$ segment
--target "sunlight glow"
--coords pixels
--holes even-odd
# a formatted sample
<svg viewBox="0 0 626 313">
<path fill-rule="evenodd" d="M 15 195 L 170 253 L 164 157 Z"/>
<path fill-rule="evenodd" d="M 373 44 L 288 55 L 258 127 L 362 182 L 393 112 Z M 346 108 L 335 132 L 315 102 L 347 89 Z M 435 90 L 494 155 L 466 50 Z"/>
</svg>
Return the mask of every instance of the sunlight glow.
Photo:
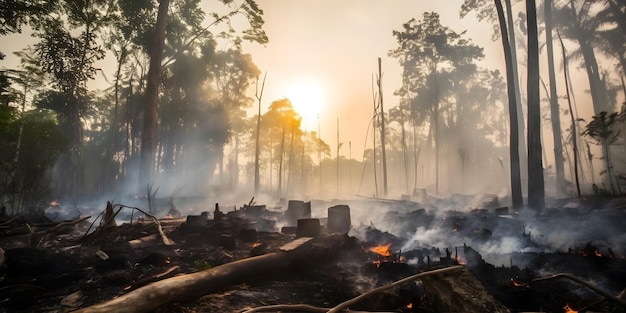
<svg viewBox="0 0 626 313">
<path fill-rule="evenodd" d="M 297 80 L 286 87 L 286 96 L 291 102 L 296 112 L 297 112 L 306 120 L 311 120 L 316 119 L 318 115 L 322 113 L 327 102 L 326 95 L 326 91 L 323 85 L 318 81 L 311 79 L 304 80 Z"/>
</svg>

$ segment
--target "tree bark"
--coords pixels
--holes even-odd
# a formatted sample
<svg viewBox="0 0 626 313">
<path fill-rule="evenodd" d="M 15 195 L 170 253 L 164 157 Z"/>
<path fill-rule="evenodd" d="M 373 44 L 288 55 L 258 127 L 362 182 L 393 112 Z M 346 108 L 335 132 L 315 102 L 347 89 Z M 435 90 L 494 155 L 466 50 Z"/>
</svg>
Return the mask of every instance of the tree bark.
<svg viewBox="0 0 626 313">
<path fill-rule="evenodd" d="M 534 0 L 527 0 L 526 3 L 528 36 L 528 67 L 527 88 L 528 110 L 528 206 L 532 209 L 539 211 L 544 209 L 545 204 L 545 195 L 543 171 L 542 158 L 541 133 L 541 125 L 539 85 L 538 38 L 536 5 Z"/>
<path fill-rule="evenodd" d="M 512 201 L 512 206 L 514 209 L 521 208 L 523 204 L 520 163 L 519 142 L 517 106 L 514 83 L 515 80 L 513 66 L 511 48 L 509 44 L 506 26 L 502 4 L 500 0 L 494 0 L 497 9 L 506 64 L 507 86 L 510 129 L 509 149 L 510 159 L 510 177 Z"/>
<path fill-rule="evenodd" d="M 578 136 L 576 124 L 576 120 L 574 114 L 572 103 L 569 92 L 570 88 L 567 75 L 568 69 L 568 63 L 566 51 L 562 40 L 560 35 L 557 29 L 557 34 L 561 45 L 564 70 L 564 78 L 566 89 L 567 98 L 570 116 L 572 131 L 572 141 L 574 160 L 574 173 L 578 197 L 581 197 L 580 183 L 578 169 L 579 169 L 578 140 Z"/>
<path fill-rule="evenodd" d="M 150 66 L 147 77 L 146 100 L 144 110 L 144 121 L 141 146 L 140 187 L 149 184 L 152 179 L 152 175 L 154 164 L 154 149 L 156 136 L 157 118 L 158 89 L 161 71 L 161 62 L 163 57 L 163 53 L 167 20 L 168 12 L 169 0 L 160 0 L 154 35 L 150 53 Z"/>
<path fill-rule="evenodd" d="M 554 62 L 554 57 L 552 35 L 552 0 L 545 0 L 544 5 L 545 30 L 549 77 L 551 119 L 553 132 L 554 151 L 556 178 L 556 184 L 557 195 L 565 195 L 565 186 L 563 154 L 563 147 L 561 130 L 560 111 L 556 86 L 556 78 Z"/>
<path fill-rule="evenodd" d="M 518 69 L 517 50 L 516 46 L 515 25 L 512 10 L 512 5 L 511 0 L 505 0 L 506 10 L 506 21 L 504 21 L 507 25 L 509 43 L 511 52 L 512 72 L 513 76 L 512 81 L 513 81 L 516 104 L 516 108 L 518 120 L 518 139 L 519 145 L 518 150 L 520 162 L 521 180 L 522 182 L 527 181 L 527 169 L 528 165 L 527 154 L 527 147 L 525 134 L 526 128 L 526 124 L 524 118 L 524 113 L 522 109 L 523 105 L 521 97 L 520 84 L 520 79 Z"/>
</svg>

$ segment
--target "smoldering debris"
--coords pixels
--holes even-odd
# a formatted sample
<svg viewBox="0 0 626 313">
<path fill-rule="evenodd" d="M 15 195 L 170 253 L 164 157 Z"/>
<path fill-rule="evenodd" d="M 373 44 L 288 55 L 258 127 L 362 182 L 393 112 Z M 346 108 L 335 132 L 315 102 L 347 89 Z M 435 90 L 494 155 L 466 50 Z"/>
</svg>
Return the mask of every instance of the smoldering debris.
<svg viewBox="0 0 626 313">
<path fill-rule="evenodd" d="M 244 285 L 230 286 L 209 296 L 185 302 L 175 302 L 164 306 L 168 312 L 182 312 L 184 306 L 206 311 L 239 310 L 258 302 L 283 303 L 295 301 L 323 307 L 331 306 L 390 282 L 424 271 L 461 264 L 468 269 L 492 296 L 511 310 L 532 311 L 548 307 L 559 310 L 567 303 L 573 306 L 597 302 L 597 295 L 563 283 L 532 285 L 534 278 L 561 272 L 579 276 L 614 295 L 620 292 L 626 280 L 623 234 L 615 232 L 624 212 L 613 202 L 608 207 L 582 199 L 569 201 L 568 206 L 556 207 L 540 213 L 524 210 L 517 212 L 501 205 L 500 201 L 476 201 L 476 197 L 466 199 L 458 196 L 450 200 L 436 198 L 428 202 L 359 200 L 345 201 L 283 201 L 276 204 L 257 204 L 251 201 L 242 206 L 207 205 L 179 219 L 162 218 L 158 221 L 173 245 L 164 245 L 153 221 L 145 221 L 112 225 L 107 231 L 92 232 L 98 236 L 87 245 L 71 239 L 87 232 L 85 221 L 67 233 L 55 233 L 56 237 L 37 237 L 42 244 L 40 248 L 24 247 L 34 242 L 23 239 L 34 236 L 25 233 L 15 237 L 3 233 L 2 246 L 7 255 L 0 287 L 10 291 L 4 303 L 16 308 L 36 304 L 49 309 L 60 305 L 49 291 L 42 291 L 37 281 L 45 282 L 47 286 L 68 280 L 73 282 L 54 294 L 81 295 L 77 301 L 62 301 L 67 305 L 84 306 L 121 295 L 151 283 L 184 274 L 207 270 L 248 258 L 274 253 L 285 243 L 294 242 L 307 243 L 316 248 L 295 266 L 286 268 L 281 274 L 259 273 Z M 432 289 L 439 284 L 431 281 L 426 285 L 420 282 L 407 285 L 361 303 L 358 309 L 399 310 L 406 312 L 433 312 Z M 30 295 L 38 295 L 34 301 L 26 301 L 18 296 L 25 293 L 16 288 L 25 279 L 37 289 L 29 290 Z M 17 268 L 36 268 L 34 276 L 22 276 Z M 613 311 L 616 307 L 602 303 L 593 307 Z M 570 224 L 583 220 L 581 232 Z M 160 209 L 155 215 L 164 217 L 168 211 Z M 239 296 L 253 293 L 259 300 Z M 310 241 L 304 235 L 318 237 Z M 187 208 L 179 206 L 178 210 L 185 212 Z M 38 262 L 29 261 L 33 255 Z"/>
</svg>

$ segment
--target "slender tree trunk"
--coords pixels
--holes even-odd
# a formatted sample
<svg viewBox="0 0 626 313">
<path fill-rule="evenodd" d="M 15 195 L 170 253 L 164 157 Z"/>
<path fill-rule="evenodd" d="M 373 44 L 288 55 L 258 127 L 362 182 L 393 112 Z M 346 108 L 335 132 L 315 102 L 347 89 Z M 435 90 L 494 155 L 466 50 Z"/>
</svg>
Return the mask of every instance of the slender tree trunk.
<svg viewBox="0 0 626 313">
<path fill-rule="evenodd" d="M 129 82 L 129 94 L 126 100 L 126 120 L 125 124 L 126 128 L 126 135 L 124 149 L 124 155 L 122 167 L 122 177 L 125 177 L 127 173 L 128 161 L 130 156 L 131 150 L 131 127 L 130 129 L 131 121 L 131 108 L 132 108 L 131 104 L 133 92 L 132 85 L 132 76 Z"/>
<path fill-rule="evenodd" d="M 433 104 L 434 108 L 433 119 L 433 128 L 434 140 L 435 148 L 434 146 L 435 158 L 435 194 L 439 195 L 440 168 L 440 150 L 439 125 L 439 94 L 437 77 L 437 73 L 436 69 L 432 72 L 434 83 L 434 94 Z"/>
<path fill-rule="evenodd" d="M 528 205 L 531 209 L 539 211 L 544 209 L 545 205 L 545 195 L 542 160 L 541 131 L 541 122 L 539 86 L 539 64 L 537 19 L 536 5 L 534 0 L 526 0 L 528 39 L 528 75 L 527 79 L 528 121 Z"/>
<path fill-rule="evenodd" d="M 283 126 L 282 133 L 280 151 L 279 165 L 278 178 L 278 197 L 280 198 L 282 195 L 282 188 L 283 168 L 284 150 L 285 134 L 285 130 Z"/>
<path fill-rule="evenodd" d="M 566 91 L 570 116 L 572 131 L 572 142 L 574 158 L 574 173 L 578 197 L 582 196 L 581 195 L 578 167 L 579 160 L 578 159 L 578 136 L 575 117 L 570 96 L 568 79 L 567 75 L 568 69 L 568 62 L 565 47 L 561 37 L 557 29 L 557 34 L 561 45 L 562 55 L 564 70 L 565 79 Z"/>
<path fill-rule="evenodd" d="M 409 194 L 409 189 L 408 176 L 409 174 L 407 152 L 406 135 L 404 119 L 404 114 L 401 114 L 401 135 L 403 158 L 403 169 L 405 188 L 407 195 Z"/>
<path fill-rule="evenodd" d="M 294 144 L 295 130 L 295 126 L 292 122 L 290 136 L 289 159 L 289 161 L 287 171 L 286 195 L 288 196 L 292 193 L 292 189 L 294 172 L 294 165 L 295 161 L 294 154 Z"/>
<path fill-rule="evenodd" d="M 521 97 L 520 84 L 520 78 L 518 68 L 518 64 L 515 29 L 515 22 L 513 17 L 511 0 L 505 0 L 506 10 L 506 22 L 504 19 L 501 23 L 506 23 L 508 35 L 508 39 L 510 47 L 512 64 L 511 68 L 513 76 L 512 80 L 514 89 L 517 116 L 518 138 L 518 149 L 521 181 L 524 182 L 528 180 L 527 173 L 528 163 L 527 156 L 526 131 L 526 124 L 524 119 L 523 104 Z M 522 190 L 524 186 L 522 183 Z"/>
<path fill-rule="evenodd" d="M 382 84 L 382 67 L 381 63 L 382 63 L 380 56 L 378 59 L 378 68 L 379 72 L 378 77 L 378 83 L 379 95 L 381 118 L 381 140 L 382 160 L 383 182 L 383 196 L 387 197 L 388 193 L 387 170 L 386 148 L 385 129 L 385 116 L 383 103 Z"/>
<path fill-rule="evenodd" d="M 507 34 L 507 30 L 501 0 L 494 0 L 497 9 L 506 64 L 507 86 L 508 99 L 509 117 L 510 123 L 509 127 L 510 133 L 509 143 L 511 191 L 512 199 L 512 207 L 515 209 L 521 208 L 523 204 L 520 164 L 519 141 L 517 108 L 514 83 L 517 79 L 514 74 L 511 50 Z"/>
<path fill-rule="evenodd" d="M 261 101 L 264 88 L 265 81 L 267 73 L 264 76 L 260 92 L 255 95 L 258 101 L 258 111 L 256 132 L 255 149 L 255 161 L 254 184 L 254 194 L 258 195 L 260 184 L 260 171 L 259 166 L 260 166 L 259 162 L 260 154 L 260 139 L 261 117 Z M 258 85 L 258 78 L 257 80 L 257 87 Z"/>
<path fill-rule="evenodd" d="M 560 111 L 556 86 L 556 76 L 555 72 L 554 59 L 552 29 L 552 0 L 544 0 L 544 7 L 546 45 L 548 62 L 550 97 L 551 118 L 553 131 L 554 152 L 557 188 L 557 195 L 563 195 L 565 192 L 565 183 L 563 157 L 563 148 L 561 130 Z"/>
<path fill-rule="evenodd" d="M 614 185 L 614 181 L 612 171 L 612 166 L 610 158 L 610 148 L 609 144 L 605 141 L 603 141 L 602 144 L 605 156 L 605 165 L 607 169 L 607 175 L 612 195 L 617 195 L 616 190 Z"/>
<path fill-rule="evenodd" d="M 161 71 L 161 62 L 163 55 L 166 28 L 168 12 L 169 0 L 160 0 L 154 35 L 150 53 L 150 66 L 147 77 L 146 99 L 144 111 L 144 121 L 141 148 L 140 187 L 151 183 L 154 160 L 154 149 L 156 136 L 157 118 L 158 89 Z"/>
</svg>

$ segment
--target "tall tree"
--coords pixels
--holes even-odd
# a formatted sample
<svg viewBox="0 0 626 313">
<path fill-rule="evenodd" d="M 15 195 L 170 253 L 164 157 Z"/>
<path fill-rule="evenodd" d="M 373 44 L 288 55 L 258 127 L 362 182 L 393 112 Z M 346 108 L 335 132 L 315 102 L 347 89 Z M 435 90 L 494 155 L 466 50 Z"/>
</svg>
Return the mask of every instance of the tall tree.
<svg viewBox="0 0 626 313">
<path fill-rule="evenodd" d="M 144 110 L 144 122 L 142 135 L 141 150 L 140 185 L 141 190 L 148 184 L 152 183 L 152 175 L 154 164 L 154 150 L 157 122 L 158 89 L 161 71 L 161 64 L 163 56 L 163 52 L 168 13 L 169 0 L 160 0 L 155 29 L 152 44 L 150 51 L 150 65 L 147 78 L 146 99 Z"/>
<path fill-rule="evenodd" d="M 544 209 L 545 205 L 545 194 L 542 159 L 541 132 L 541 128 L 539 76 L 539 56 L 538 37 L 537 14 L 536 5 L 534 0 L 526 0 L 527 23 L 528 37 L 528 74 L 527 78 L 528 120 L 528 206 L 533 209 L 539 211 Z"/>
<path fill-rule="evenodd" d="M 517 124 L 518 120 L 514 81 L 517 79 L 514 76 L 513 63 L 511 51 L 511 47 L 509 43 L 506 25 L 502 5 L 500 0 L 494 0 L 497 10 L 505 58 L 506 66 L 507 85 L 509 120 L 509 136 L 510 178 L 512 201 L 512 208 L 521 208 L 523 205 L 523 200 L 521 182 L 521 178 L 519 158 L 519 145 L 518 143 L 519 137 Z"/>
<path fill-rule="evenodd" d="M 93 64 L 104 57 L 104 52 L 97 41 L 99 31 L 107 22 L 108 2 L 103 0 L 82 1 L 78 0 L 66 0 L 57 5 L 52 14 L 43 18 L 33 25 L 37 35 L 41 40 L 35 48 L 41 68 L 53 78 L 55 90 L 46 94 L 47 101 L 40 101 L 40 104 L 56 111 L 61 122 L 64 127 L 64 133 L 70 142 L 70 151 L 61 156 L 56 185 L 62 195 L 70 196 L 80 192 L 83 185 L 82 159 L 83 139 L 83 128 L 82 119 L 89 108 L 89 97 L 87 93 L 87 82 L 95 77 L 96 69 Z"/>
<path fill-rule="evenodd" d="M 258 76 L 257 78 L 257 82 L 255 96 L 258 101 L 258 110 L 255 141 L 255 158 L 254 181 L 254 194 L 257 195 L 259 191 L 260 183 L 260 142 L 261 120 L 261 104 L 267 73 L 266 73 L 263 78 L 262 84 L 260 90 L 258 88 Z"/>
<path fill-rule="evenodd" d="M 505 14 L 501 19 L 498 15 L 498 9 L 493 7 L 495 5 L 489 1 L 465 0 L 461 7 L 460 16 L 465 17 L 470 11 L 475 11 L 477 18 L 481 21 L 485 19 L 489 21 L 493 22 L 494 32 L 492 36 L 493 41 L 497 39 L 502 27 L 506 28 L 508 36 L 507 38 L 511 52 L 510 56 L 512 64 L 511 68 L 512 74 L 512 78 L 507 78 L 507 81 L 512 81 L 516 107 L 518 142 L 519 161 L 521 174 L 520 175 L 522 182 L 527 181 L 527 147 L 525 134 L 526 131 L 520 87 L 520 77 L 518 68 L 517 45 L 517 41 L 515 29 L 515 21 L 513 17 L 513 4 L 511 0 L 504 0 L 503 10 Z"/>
<path fill-rule="evenodd" d="M 548 63 L 549 83 L 550 93 L 549 97 L 550 103 L 551 121 L 553 133 L 554 153 L 556 176 L 556 185 L 557 195 L 562 195 L 565 191 L 565 183 L 563 157 L 563 148 L 561 128 L 560 113 L 556 83 L 556 78 L 554 62 L 552 27 L 552 0 L 544 0 L 544 7 L 545 32 Z"/>
<path fill-rule="evenodd" d="M 594 114 L 598 114 L 603 111 L 613 111 L 608 105 L 607 94 L 604 83 L 601 77 L 599 65 L 593 45 L 595 41 L 598 20 L 593 17 L 592 9 L 593 1 L 588 1 L 579 0 L 575 1 L 570 1 L 566 4 L 560 7 L 555 7 L 555 21 L 558 21 L 558 26 L 563 37 L 575 40 L 578 44 L 580 50 L 571 52 L 575 56 L 582 56 L 583 61 L 589 82 L 592 99 Z"/>
<path fill-rule="evenodd" d="M 482 49 L 448 27 L 441 25 L 438 13 L 427 13 L 423 14 L 423 20 L 419 21 L 412 19 L 403 25 L 403 31 L 393 31 L 399 47 L 394 50 L 390 51 L 390 55 L 398 59 L 403 69 L 403 87 L 395 93 L 403 97 L 411 97 L 411 103 L 422 108 L 415 110 L 417 120 L 411 121 L 427 120 L 429 124 L 429 141 L 433 146 L 434 154 L 437 155 L 441 145 L 439 138 L 440 131 L 439 122 L 442 113 L 441 104 L 450 92 L 450 84 L 451 73 L 457 70 L 456 74 L 465 74 L 470 73 L 469 69 L 475 69 L 474 62 L 483 57 Z M 439 186 L 439 158 L 434 157 L 435 167 L 435 188 L 437 193 Z"/>
</svg>

